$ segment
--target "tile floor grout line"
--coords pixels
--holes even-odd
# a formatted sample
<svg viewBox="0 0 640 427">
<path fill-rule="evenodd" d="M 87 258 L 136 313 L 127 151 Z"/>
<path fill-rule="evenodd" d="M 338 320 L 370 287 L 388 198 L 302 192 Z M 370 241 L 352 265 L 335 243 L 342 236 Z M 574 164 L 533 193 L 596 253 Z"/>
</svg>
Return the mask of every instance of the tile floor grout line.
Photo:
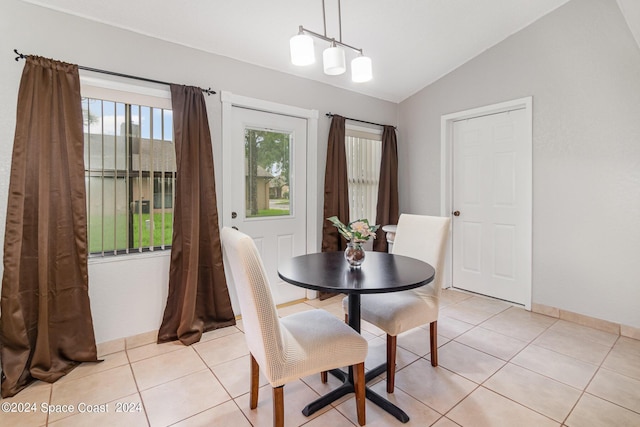
<svg viewBox="0 0 640 427">
<path fill-rule="evenodd" d="M 129 368 L 135 384 L 137 393 L 143 408 L 145 416 L 146 421 L 148 426 L 151 427 L 151 424 L 149 416 L 138 382 L 128 353 L 125 347 L 125 356 L 127 360 Z"/>
<path fill-rule="evenodd" d="M 215 373 L 212 366 L 209 366 L 195 347 L 192 347 L 193 344 L 185 347 L 187 348 L 191 348 L 200 360 L 202 361 L 206 368 L 201 371 L 204 371 L 209 370 L 221 386 L 225 392 L 229 399 L 207 408 L 199 412 L 193 414 L 183 419 L 177 421 L 170 425 L 174 425 L 205 412 L 230 401 L 232 401 L 237 405 L 234 400 L 230 393 Z M 162 385 L 185 377 L 193 374 L 200 371 L 196 371 L 171 380 L 161 384 L 149 388 L 148 390 Z M 219 338 L 223 338 L 230 335 L 224 335 L 224 336 L 205 341 L 206 342 L 214 340 Z M 239 411 L 247 418 L 243 411 L 241 410 Z M 252 423 L 247 419 L 250 425 Z M 234 359 L 231 360 L 236 360 L 241 357 Z"/>
<path fill-rule="evenodd" d="M 160 344 L 156 343 L 151 343 L 129 349 L 122 350 L 126 353 L 128 359 L 130 364 L 136 363 L 153 358 L 154 357 L 174 352 L 182 349 L 186 347 L 182 343 L 182 348 L 175 343 L 180 341 L 177 340 L 175 341 Z M 137 360 L 131 361 L 129 354 L 129 350 L 134 350 L 153 345 L 158 346 L 167 345 L 165 344 L 170 344 L 175 345 L 175 349 L 156 354 L 150 355 Z M 111 353 L 114 354 L 116 353 Z"/>
<path fill-rule="evenodd" d="M 194 351 L 198 357 L 203 363 L 206 367 L 206 369 L 210 371 L 214 377 L 220 384 L 224 390 L 225 392 L 230 398 L 232 400 L 234 399 L 230 392 L 228 390 L 220 379 L 213 370 L 213 366 L 211 366 L 206 362 L 201 354 L 194 347 Z M 246 356 L 247 355 L 244 355 L 237 358 L 232 359 L 228 361 L 223 362 L 219 364 L 226 363 L 237 360 Z M 217 406 L 216 404 L 214 407 Z M 250 352 L 249 355 L 250 357 Z"/>
<path fill-rule="evenodd" d="M 482 328 L 484 330 L 494 333 L 498 334 L 507 338 L 513 339 L 521 342 L 526 344 L 527 346 L 533 342 L 533 340 L 537 339 L 540 335 L 536 335 L 531 341 L 524 340 L 520 338 L 517 338 L 502 332 L 487 328 L 487 327 L 481 325 L 485 322 L 482 323 L 474 326 L 472 329 L 478 328 Z M 471 329 L 455 337 L 457 338 L 469 332 Z M 543 334 L 547 330 L 545 329 L 539 334 Z"/>
<path fill-rule="evenodd" d="M 452 410 L 458 406 L 469 397 L 477 390 L 482 386 L 474 382 L 474 384 L 477 386 L 467 394 L 457 402 L 442 415 L 446 417 Z"/>
<path fill-rule="evenodd" d="M 492 357 L 501 361 L 505 362 L 505 364 L 509 363 L 511 359 L 517 355 L 521 350 L 520 350 L 513 356 L 510 359 L 506 360 L 493 354 L 487 352 L 481 349 L 476 348 L 468 344 L 461 342 L 456 339 L 451 340 L 442 346 L 449 344 L 450 342 L 454 342 L 476 351 L 480 352 L 484 354 Z M 526 345 L 523 349 L 527 347 Z"/>
<path fill-rule="evenodd" d="M 128 356 L 125 352 L 125 356 L 127 357 L 127 363 L 109 368 L 104 370 L 84 375 L 78 378 L 74 378 L 66 381 L 63 385 L 86 379 L 91 376 L 104 374 L 112 370 L 124 368 L 128 366 L 133 378 L 136 389 L 142 403 L 142 398 L 140 394 L 138 386 L 131 366 L 128 362 Z M 69 414 L 59 419 L 52 421 L 49 420 L 51 412 L 48 411 L 45 426 L 47 426 L 51 423 L 55 423 L 60 421 L 77 415 L 78 414 Z M 119 396 L 110 401 L 106 402 L 101 402 L 98 404 L 102 404 L 114 402 L 119 399 L 124 398 L 129 396 Z M 51 383 L 51 389 L 50 393 L 49 404 L 52 405 L 53 391 L 53 387 L 55 383 Z M 105 362 L 81 362 L 76 368 L 83 363 L 94 363 L 97 365 Z M 56 384 L 59 386 L 61 384 Z M 146 416 L 146 409 L 145 414 Z"/>
<path fill-rule="evenodd" d="M 502 395 L 502 394 L 498 392 L 483 385 L 481 385 L 482 388 L 488 391 L 496 394 L 503 397 L 508 400 L 518 405 L 538 414 L 554 422 L 556 422 L 562 424 L 563 422 L 554 419 L 550 416 L 543 413 L 535 409 L 528 406 L 521 402 L 517 401 L 510 397 Z"/>
<path fill-rule="evenodd" d="M 562 422 L 562 426 L 566 424 L 569 418 L 585 394 L 586 392 L 586 386 L 584 391 L 582 389 L 580 395 L 576 401 L 571 407 L 567 414 Z"/>
<path fill-rule="evenodd" d="M 640 412 L 633 409 L 631 409 L 620 404 L 603 397 L 597 395 L 585 390 L 584 393 L 585 394 L 594 398 L 596 398 L 604 401 L 616 406 L 620 408 L 634 413 L 640 415 Z"/>
<path fill-rule="evenodd" d="M 50 405 L 52 404 L 53 390 L 53 383 L 52 383 L 49 391 L 49 395 L 48 404 Z M 50 414 L 48 410 L 45 419 L 45 426 L 48 426 L 49 424 L 49 420 Z"/>
<path fill-rule="evenodd" d="M 462 322 L 473 325 L 473 327 L 477 327 L 503 313 L 512 308 L 514 307 L 512 306 L 513 307 L 508 307 L 496 313 L 485 312 L 481 310 L 476 310 L 479 312 L 483 314 L 487 314 L 490 316 L 476 324 L 471 323 L 465 320 L 449 316 L 443 316 L 445 317 L 449 317 Z M 450 308 L 454 306 L 458 306 L 459 303 L 457 303 L 446 307 Z M 469 301 L 467 300 L 463 300 L 467 302 Z M 462 307 L 463 310 L 466 307 Z M 440 315 L 440 311 L 438 314 Z"/>
<path fill-rule="evenodd" d="M 533 343 L 546 332 L 554 325 L 556 324 L 559 319 L 558 319 L 552 323 L 547 327 L 545 328 L 533 338 L 529 341 L 526 341 L 527 343 L 528 344 L 524 347 L 513 356 L 509 361 L 510 361 L 521 353 L 527 348 L 532 345 L 536 345 L 538 347 L 547 349 L 544 347 L 542 347 L 536 344 Z M 561 354 L 563 353 L 556 352 L 554 351 L 554 353 Z M 546 349 L 550 351 L 554 350 Z M 567 355 L 562 354 L 566 357 Z M 570 357 L 572 356 L 567 356 Z"/>
<path fill-rule="evenodd" d="M 439 368 L 447 371 L 456 376 L 463 378 L 463 379 L 472 383 L 476 386 L 473 390 L 463 397 L 454 407 L 468 397 L 474 391 L 481 385 L 475 382 L 470 380 L 463 376 L 447 368 L 440 365 L 439 363 L 437 367 L 431 366 L 430 361 L 425 358 L 427 357 L 422 357 L 404 367 L 400 371 L 417 362 L 422 359 L 433 369 Z M 395 387 L 399 389 L 404 393 L 426 406 L 442 416 L 446 416 L 446 415 L 453 407 L 444 413 L 442 413 L 436 409 L 421 400 L 402 387 L 402 385 L 396 382 Z"/>
<path fill-rule="evenodd" d="M 208 365 L 201 354 L 197 350 L 196 348 L 192 348 L 198 357 L 204 364 L 221 386 L 227 395 L 230 399 L 232 401 L 238 406 L 233 397 L 229 391 L 221 380 L 216 374 L 213 370 L 213 366 Z M 229 401 L 225 401 L 204 410 L 199 413 L 201 413 L 216 407 Z M 244 355 L 237 358 L 226 361 L 221 363 L 225 363 L 245 357 L 247 355 Z M 250 424 L 251 424 L 250 420 L 249 420 L 241 409 L 240 411 Z M 195 414 L 191 416 L 198 415 Z"/>
<path fill-rule="evenodd" d="M 563 421 L 559 421 L 554 419 L 550 416 L 543 413 L 538 410 L 527 405 L 523 403 L 513 399 L 513 398 L 498 391 L 488 387 L 485 383 L 492 377 L 507 366 L 509 363 L 508 361 L 502 368 L 497 371 L 481 384 L 482 387 L 487 390 L 497 394 L 508 400 L 526 408 L 543 416 L 550 419 L 555 422 L 562 424 L 566 421 L 566 417 L 571 413 L 571 410 L 568 412 Z M 545 377 L 557 383 L 567 386 L 567 385 L 552 378 Z M 576 387 L 569 386 L 570 387 L 584 394 L 584 391 L 574 388 Z M 544 376 L 534 371 L 529 371 L 539 375 Z M 576 405 L 580 398 L 580 396 L 573 405 Z M 525 368 L 519 367 L 525 369 Z"/>
<path fill-rule="evenodd" d="M 249 425 L 253 426 L 253 424 L 246 414 L 242 410 L 234 398 L 232 401 L 235 406 L 245 419 L 248 423 Z"/>
<path fill-rule="evenodd" d="M 585 361 L 577 358 L 546 347 L 541 346 L 537 344 L 532 343 L 528 346 L 524 348 L 526 349 L 530 346 L 534 346 L 539 348 L 553 353 L 564 357 L 570 358 L 576 361 L 596 367 L 599 369 L 599 364 L 594 363 Z"/>
<path fill-rule="evenodd" d="M 538 372 L 526 366 L 521 365 L 516 363 L 510 360 L 509 363 L 520 368 L 541 376 L 548 379 L 553 380 L 553 381 L 572 388 L 579 391 L 583 391 L 587 388 L 579 388 L 571 384 L 562 381 L 547 375 L 543 373 Z M 588 362 L 584 362 L 580 360 L 574 358 L 560 353 L 555 353 L 562 356 L 570 358 L 580 362 L 589 364 Z M 553 351 L 544 348 L 540 347 L 541 348 L 548 351 Z M 589 365 L 597 366 L 593 364 Z M 596 371 L 597 373 L 597 368 L 594 374 L 594 376 Z M 538 347 L 540 346 L 535 346 Z"/>
<path fill-rule="evenodd" d="M 624 409 L 640 414 L 640 413 L 629 408 L 627 408 L 617 403 L 586 391 L 591 384 L 600 370 L 603 369 L 607 370 L 607 368 L 602 366 L 606 360 L 612 352 L 616 344 L 620 340 L 620 336 L 618 336 L 609 350 L 588 382 L 582 391 L 580 396 L 567 415 L 562 424 L 566 424 L 566 422 L 577 406 L 578 404 L 585 394 L 605 401 Z M 619 374 L 626 377 L 626 375 Z"/>
</svg>

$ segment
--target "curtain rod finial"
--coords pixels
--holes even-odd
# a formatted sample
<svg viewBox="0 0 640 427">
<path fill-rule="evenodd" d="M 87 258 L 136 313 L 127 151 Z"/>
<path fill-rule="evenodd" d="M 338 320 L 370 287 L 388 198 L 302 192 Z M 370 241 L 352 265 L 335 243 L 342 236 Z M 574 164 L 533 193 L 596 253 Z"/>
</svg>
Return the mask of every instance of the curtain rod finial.
<svg viewBox="0 0 640 427">
<path fill-rule="evenodd" d="M 213 90 L 209 87 L 208 89 L 202 89 L 203 92 L 207 94 L 207 96 L 214 95 L 217 93 L 217 92 Z"/>
<path fill-rule="evenodd" d="M 14 49 L 14 53 L 19 56 L 14 57 L 16 62 L 20 60 L 18 59 L 24 59 L 28 57 L 17 51 L 19 50 L 15 49 Z"/>
</svg>

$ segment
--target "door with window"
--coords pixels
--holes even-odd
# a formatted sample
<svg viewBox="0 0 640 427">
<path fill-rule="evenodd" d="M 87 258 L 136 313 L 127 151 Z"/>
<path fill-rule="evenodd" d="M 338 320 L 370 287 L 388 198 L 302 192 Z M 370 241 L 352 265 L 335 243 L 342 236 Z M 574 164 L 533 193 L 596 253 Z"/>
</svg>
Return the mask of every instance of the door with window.
<svg viewBox="0 0 640 427">
<path fill-rule="evenodd" d="M 530 139 L 526 137 L 527 125 L 526 109 L 522 108 L 455 121 L 452 126 L 453 156 L 453 220 L 452 224 L 453 260 L 453 286 L 462 289 L 525 305 L 531 284 L 531 199 L 531 167 L 532 157 Z"/>
<path fill-rule="evenodd" d="M 305 119 L 233 106 L 231 110 L 231 130 L 229 139 L 224 142 L 225 163 L 224 190 L 226 195 L 223 210 L 223 225 L 236 228 L 253 238 L 260 253 L 270 282 L 275 303 L 280 304 L 304 298 L 306 294 L 305 290 L 282 281 L 277 274 L 278 264 L 282 261 L 306 253 L 306 186 L 307 123 Z"/>
</svg>

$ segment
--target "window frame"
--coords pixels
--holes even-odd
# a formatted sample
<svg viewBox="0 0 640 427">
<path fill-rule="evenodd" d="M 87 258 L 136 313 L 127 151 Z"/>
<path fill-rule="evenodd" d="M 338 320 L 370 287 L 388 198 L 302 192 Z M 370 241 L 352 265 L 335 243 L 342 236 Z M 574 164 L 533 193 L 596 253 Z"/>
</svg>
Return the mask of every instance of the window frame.
<svg viewBox="0 0 640 427">
<path fill-rule="evenodd" d="M 164 124 L 165 116 L 163 112 L 168 109 L 172 115 L 171 94 L 168 87 L 158 87 L 158 85 L 132 84 L 119 80 L 103 77 L 96 77 L 92 72 L 80 71 L 81 99 L 90 98 L 108 102 L 119 104 L 124 104 L 128 115 L 131 106 L 138 106 L 138 113 L 141 118 L 143 108 L 149 108 L 149 116 L 153 115 L 154 109 L 161 109 L 162 123 L 162 135 L 164 135 L 165 128 Z M 162 242 L 154 242 L 151 236 L 152 245 L 142 246 L 142 233 L 138 232 L 138 242 L 134 242 L 131 248 L 131 239 L 137 238 L 130 235 L 133 225 L 129 216 L 134 214 L 129 210 L 134 202 L 131 189 L 129 184 L 130 178 L 126 178 L 126 184 L 127 239 L 126 249 L 118 249 L 116 241 L 118 237 L 114 234 L 114 250 L 105 250 L 103 242 L 101 251 L 88 252 L 89 260 L 123 259 L 122 255 L 126 255 L 127 260 L 133 255 L 150 254 L 170 254 L 171 244 L 166 244 L 166 234 Z M 153 171 L 153 164 L 148 171 L 139 170 L 135 171 L 130 169 L 132 156 L 131 141 L 126 141 L 127 147 L 125 153 L 126 170 L 120 170 L 117 161 L 110 173 L 116 178 L 123 174 L 128 175 L 135 173 L 137 178 L 148 180 L 150 192 L 149 209 L 151 214 L 155 209 L 155 180 L 160 177 L 163 190 L 167 182 L 163 182 L 169 173 L 169 179 L 173 179 L 173 200 L 170 207 L 163 206 L 161 214 L 166 213 L 165 209 L 173 210 L 175 206 L 175 184 L 177 172 L 177 167 L 173 167 L 173 171 L 169 170 Z M 85 180 L 97 172 L 89 164 L 85 164 Z M 89 247 L 90 211 L 87 208 L 87 243 Z M 163 136 L 156 138 L 152 127 L 150 140 L 168 142 Z M 166 148 L 162 146 L 161 163 L 166 164 Z M 161 226 L 164 229 L 166 215 L 162 215 Z M 138 227 L 144 227 L 143 219 L 140 215 Z M 171 127 L 171 146 L 174 142 L 173 127 Z M 143 206 L 140 202 L 138 210 L 139 214 L 143 212 Z M 87 194 L 87 207 L 90 202 L 89 194 Z M 106 170 L 103 165 L 101 178 Z M 164 204 L 165 191 L 162 195 Z M 145 185 L 140 182 L 138 186 Z M 84 185 L 89 185 L 87 180 Z"/>
<path fill-rule="evenodd" d="M 349 221 L 353 221 L 364 218 L 368 220 L 373 225 L 376 220 L 377 195 L 379 187 L 380 168 L 382 148 L 382 130 L 380 129 L 354 125 L 350 124 L 345 124 L 345 146 L 347 166 L 349 198 Z M 373 212 L 363 212 L 362 214 L 354 212 L 354 203 L 353 198 L 356 197 L 352 194 L 353 188 L 357 183 L 353 182 L 354 179 L 349 172 L 351 168 L 350 163 L 351 159 L 349 155 L 348 140 L 349 137 L 353 137 L 378 142 L 380 146 L 376 148 L 377 162 L 376 168 L 371 175 L 375 177 L 375 181 L 376 187 L 374 192 L 375 196 L 375 203 L 371 201 Z"/>
</svg>

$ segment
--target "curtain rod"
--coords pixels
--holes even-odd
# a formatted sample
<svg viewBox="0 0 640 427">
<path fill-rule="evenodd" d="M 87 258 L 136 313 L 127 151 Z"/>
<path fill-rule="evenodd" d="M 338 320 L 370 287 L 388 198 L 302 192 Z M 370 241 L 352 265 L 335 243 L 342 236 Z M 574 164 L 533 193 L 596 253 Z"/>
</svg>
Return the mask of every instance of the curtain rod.
<svg viewBox="0 0 640 427">
<path fill-rule="evenodd" d="M 87 71 L 94 72 L 116 76 L 138 80 L 143 81 L 165 85 L 171 85 L 171 83 L 166 82 L 132 75 L 99 69 L 78 65 L 79 69 Z M 25 55 L 17 51 L 17 49 L 14 49 L 15 55 L 16 53 L 15 61 L 19 61 L 21 59 L 25 59 L 31 55 Z M 206 93 L 208 95 L 213 95 L 217 93 L 210 88 L 206 89 L 201 88 L 202 92 Z"/>
<path fill-rule="evenodd" d="M 347 120 L 364 123 L 383 127 L 387 125 L 385 125 L 373 122 L 356 119 L 345 117 L 343 117 Z M 332 117 L 335 115 L 334 114 L 330 112 L 325 114 L 328 117 Z M 396 125 L 392 127 L 395 129 L 397 129 Z"/>
</svg>

